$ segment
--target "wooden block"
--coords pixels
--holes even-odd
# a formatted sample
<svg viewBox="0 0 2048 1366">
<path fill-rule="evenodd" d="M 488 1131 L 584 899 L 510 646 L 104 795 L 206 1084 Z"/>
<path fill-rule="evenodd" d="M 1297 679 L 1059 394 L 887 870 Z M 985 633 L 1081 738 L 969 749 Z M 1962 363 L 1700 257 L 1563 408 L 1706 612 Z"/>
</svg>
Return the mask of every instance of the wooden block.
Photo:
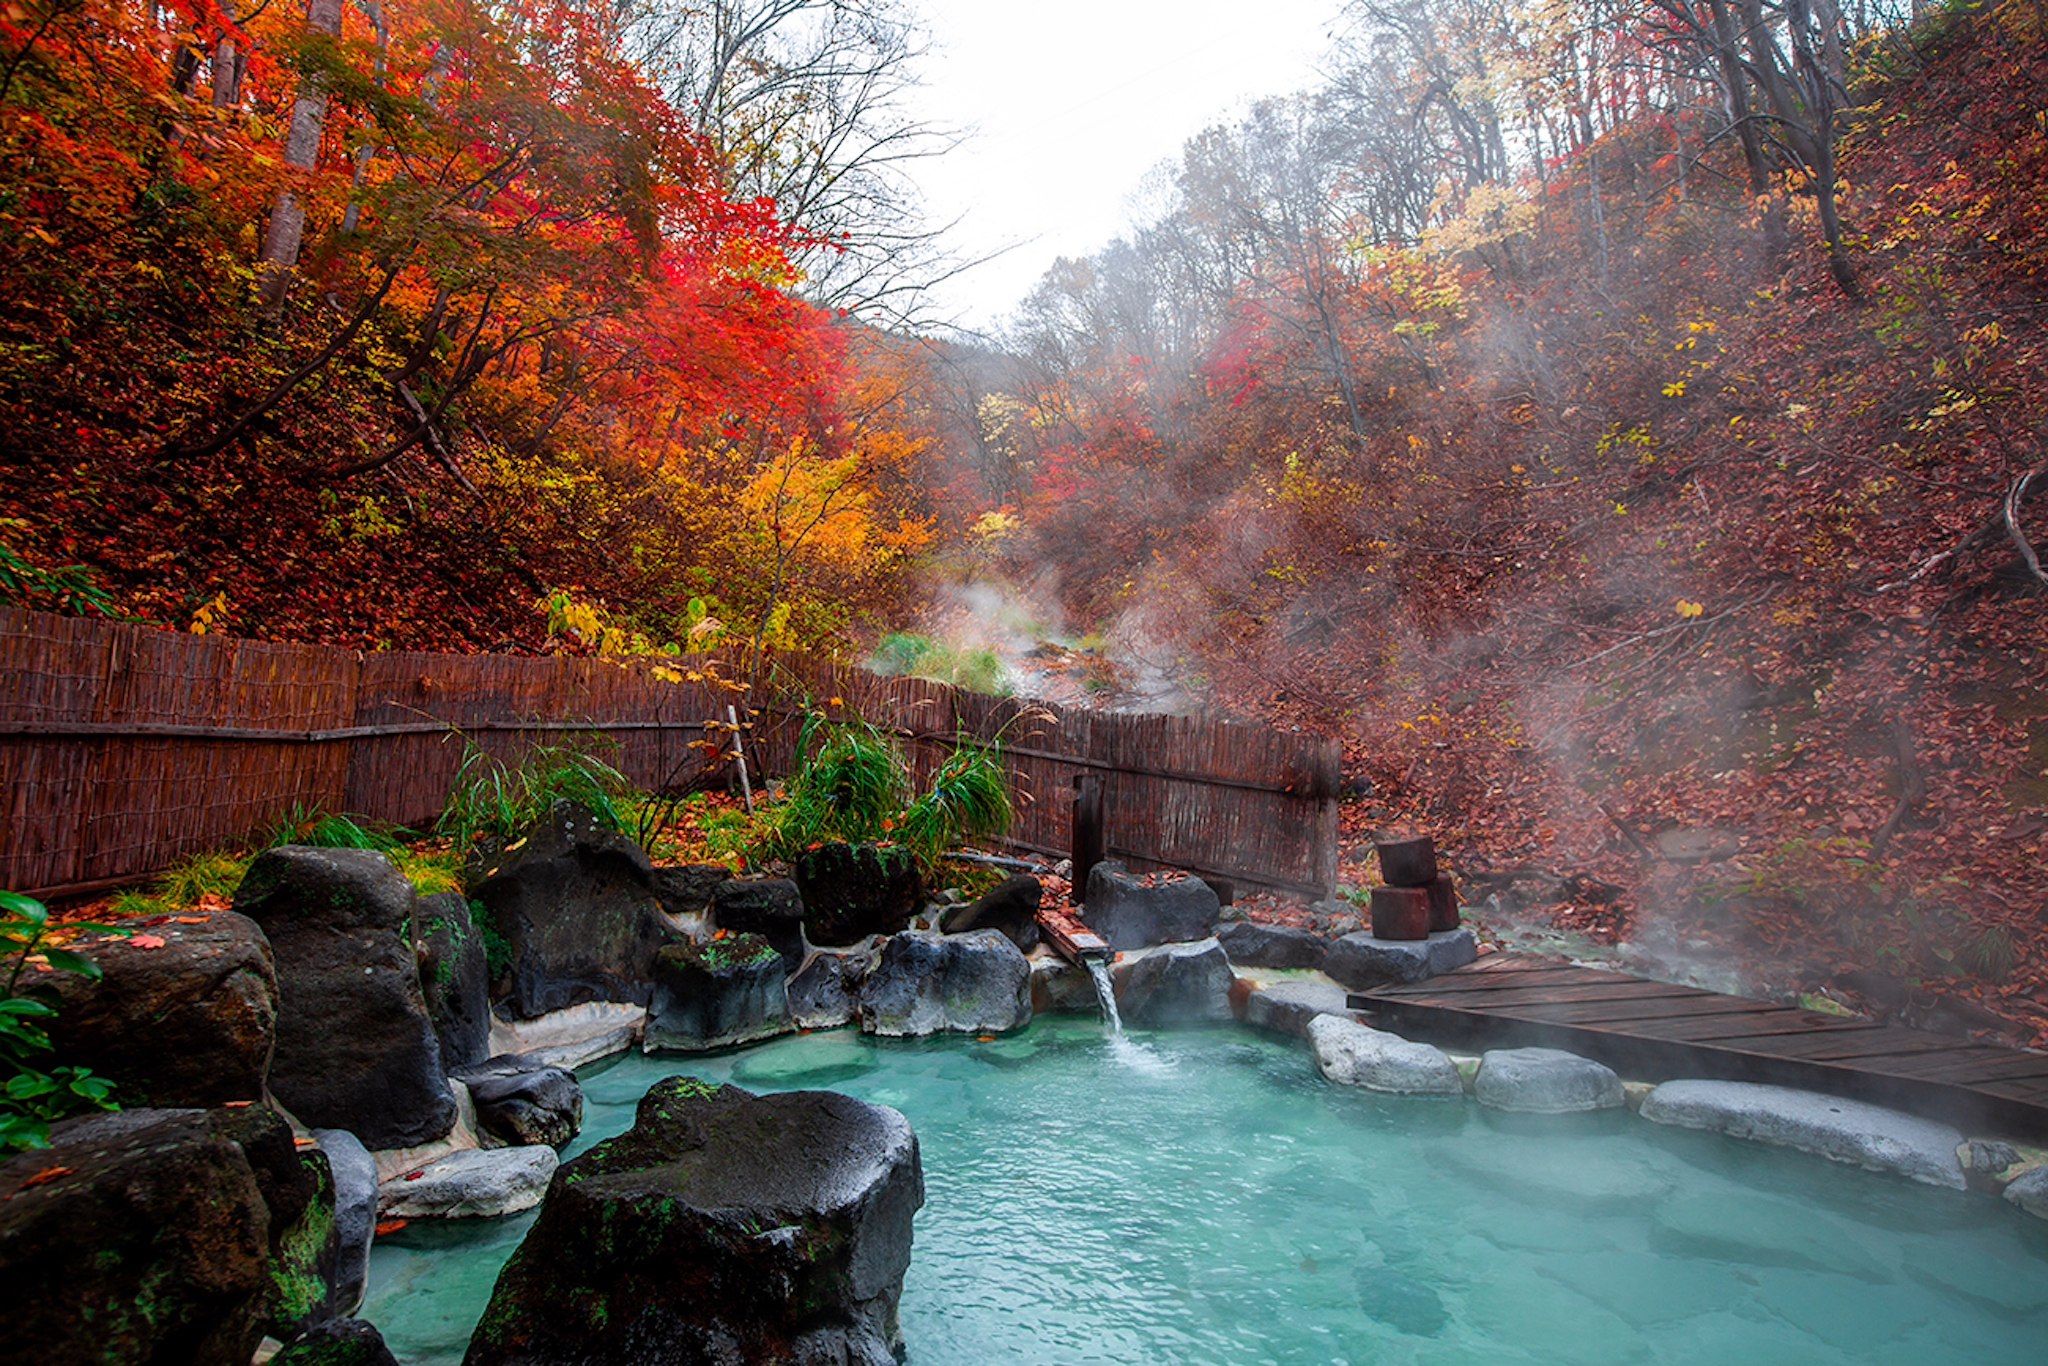
<svg viewBox="0 0 2048 1366">
<path fill-rule="evenodd" d="M 1371 889 L 1371 914 L 1372 932 L 1375 938 L 1392 941 L 1426 940 L 1430 931 L 1430 894 L 1426 889 L 1384 886 L 1376 886 Z"/>
</svg>

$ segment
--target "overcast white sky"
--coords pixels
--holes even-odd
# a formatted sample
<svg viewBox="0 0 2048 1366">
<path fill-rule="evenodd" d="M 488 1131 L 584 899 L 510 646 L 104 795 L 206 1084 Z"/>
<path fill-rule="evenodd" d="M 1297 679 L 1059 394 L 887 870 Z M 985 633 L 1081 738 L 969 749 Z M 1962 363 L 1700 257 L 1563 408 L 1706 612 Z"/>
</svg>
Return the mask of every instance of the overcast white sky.
<svg viewBox="0 0 2048 1366">
<path fill-rule="evenodd" d="M 1156 163 L 1177 157 L 1184 140 L 1261 96 L 1285 94 L 1313 86 L 1341 0 L 918 0 L 935 48 L 923 66 L 925 117 L 935 123 L 978 130 L 960 148 L 917 167 L 934 223 L 963 218 L 950 241 L 957 255 L 972 258 L 1018 242 L 1014 250 L 947 283 L 939 296 L 943 311 L 967 325 L 985 326 L 1013 309 L 1057 257 L 1089 255 L 1123 232 L 1130 219 L 1125 202 Z"/>
</svg>

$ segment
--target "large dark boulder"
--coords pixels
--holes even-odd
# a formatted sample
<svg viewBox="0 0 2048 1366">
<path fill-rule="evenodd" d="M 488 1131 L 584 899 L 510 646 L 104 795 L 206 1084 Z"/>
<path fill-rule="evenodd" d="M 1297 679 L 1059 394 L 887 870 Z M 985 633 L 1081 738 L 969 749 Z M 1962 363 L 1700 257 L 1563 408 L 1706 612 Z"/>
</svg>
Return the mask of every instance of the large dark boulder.
<svg viewBox="0 0 2048 1366">
<path fill-rule="evenodd" d="M 653 870 L 644 850 L 630 838 L 604 825 L 594 813 L 574 802 L 560 801 L 525 834 L 479 868 L 470 895 L 484 906 L 488 921 L 509 945 L 511 981 L 502 1007 L 515 1019 L 529 1019 L 586 1002 L 612 1000 L 646 1006 L 651 994 L 655 950 L 678 937 L 663 915 L 653 891 Z"/>
<path fill-rule="evenodd" d="M 300 1159 L 288 1124 L 261 1106 L 215 1109 L 131 1110 L 66 1121 L 51 1127 L 51 1147 L 25 1152 L 0 1165 L 0 1278 L 6 1290 L 0 1317 L 0 1361 L 59 1366 L 111 1363 L 177 1363 L 182 1366 L 245 1366 L 266 1331 L 289 1337 L 322 1296 L 312 1262 L 332 1226 L 325 1158 Z"/>
<path fill-rule="evenodd" d="M 717 938 L 707 943 L 670 945 L 657 954 L 655 991 L 644 1031 L 644 1050 L 701 1051 L 791 1033 L 783 959 L 765 938 L 750 933 Z"/>
<path fill-rule="evenodd" d="M 286 1345 L 270 1358 L 271 1366 L 399 1366 L 376 1327 L 367 1321 L 355 1319 L 333 1319 L 315 1325 L 303 1335 Z"/>
<path fill-rule="evenodd" d="M 417 899 L 412 885 L 380 851 L 283 846 L 259 855 L 235 893 L 234 908 L 260 924 L 273 946 L 280 999 L 276 1046 L 269 1078 L 271 1090 L 291 1113 L 310 1127 L 347 1129 L 373 1150 L 413 1146 L 444 1136 L 453 1126 L 457 1110 L 443 1073 L 437 1037 L 426 1009 L 411 941 Z"/>
<path fill-rule="evenodd" d="M 924 931 L 900 932 L 884 942 L 876 963 L 859 985 L 858 1016 L 862 1032 L 893 1036 L 916 1036 L 949 1031 L 973 1033 L 998 1032 L 1023 1026 L 1031 1021 L 1030 966 L 1023 954 L 999 931 L 988 929 L 950 936 Z"/>
<path fill-rule="evenodd" d="M 859 986 L 875 963 L 876 953 L 866 950 L 815 950 L 800 970 L 788 980 L 786 989 L 790 1019 L 798 1029 L 832 1028 L 852 1023 L 857 1016 Z"/>
<path fill-rule="evenodd" d="M 466 1356 L 466 1366 L 704 1366 L 756 1362 L 891 1364 L 899 1337 L 897 1309 L 923 1187 L 916 1137 L 900 1112 L 829 1092 L 802 1091 L 757 1097 L 741 1089 L 674 1076 L 656 1084 L 640 1102 L 634 1127 L 559 1168 L 536 1222 L 502 1273 Z"/>
<path fill-rule="evenodd" d="M 1224 1022 L 1233 1018 L 1228 994 L 1234 979 L 1229 960 L 1215 938 L 1192 943 L 1165 945 L 1116 969 L 1118 1010 L 1126 1024 L 1147 1027 L 1182 1024 Z"/>
<path fill-rule="evenodd" d="M 422 990 L 441 1051 L 442 1065 L 447 1071 L 488 1058 L 490 1025 L 487 953 L 481 931 L 473 922 L 468 900 L 458 893 L 446 892 L 420 898 L 416 910 L 422 952 L 419 961 Z"/>
<path fill-rule="evenodd" d="M 511 1146 L 545 1145 L 559 1148 L 580 1133 L 584 1097 L 580 1083 L 572 1071 L 512 1053 L 451 1070 L 450 1076 L 466 1084 L 475 1110 L 479 1130 Z"/>
<path fill-rule="evenodd" d="M 1242 921 L 1215 926 L 1215 936 L 1234 966 L 1288 969 L 1312 969 L 1320 967 L 1327 945 L 1323 937 L 1310 930 L 1298 927 Z"/>
<path fill-rule="evenodd" d="M 664 911 L 675 917 L 682 918 L 706 915 L 718 889 L 735 877 L 733 871 L 720 863 L 655 866 L 651 888 Z"/>
<path fill-rule="evenodd" d="M 1081 920 L 1118 952 L 1165 943 L 1198 941 L 1209 937 L 1221 906 L 1215 891 L 1195 875 L 1173 873 L 1133 874 L 1120 862 L 1106 860 L 1095 865 L 1088 876 Z"/>
<path fill-rule="evenodd" d="M 805 906 L 795 882 L 779 878 L 750 878 L 726 881 L 714 888 L 710 903 L 711 925 L 738 935 L 757 935 L 771 945 L 782 960 L 784 974 L 796 972 L 807 954 L 804 929 Z"/>
<path fill-rule="evenodd" d="M 811 944 L 843 948 L 873 934 L 893 934 L 906 928 L 923 903 L 923 880 L 913 857 L 900 846 L 851 845 L 834 841 L 803 852 L 794 862 L 794 875 L 804 908 L 804 929 Z"/>
<path fill-rule="evenodd" d="M 85 1067 L 117 1084 L 116 1098 L 129 1107 L 200 1107 L 261 1098 L 275 1043 L 278 995 L 271 945 L 253 919 L 230 911 L 157 918 L 135 924 L 134 938 L 90 937 L 73 945 L 100 966 L 102 978 L 52 973 L 48 983 L 59 992 L 61 1006 L 48 1031 L 58 1062 Z"/>
<path fill-rule="evenodd" d="M 1040 941 L 1037 914 L 1042 899 L 1042 887 L 1037 878 L 1024 872 L 1012 875 L 973 902 L 947 911 L 941 919 L 941 929 L 950 934 L 987 928 L 998 929 L 1023 952 L 1030 953 Z"/>
</svg>

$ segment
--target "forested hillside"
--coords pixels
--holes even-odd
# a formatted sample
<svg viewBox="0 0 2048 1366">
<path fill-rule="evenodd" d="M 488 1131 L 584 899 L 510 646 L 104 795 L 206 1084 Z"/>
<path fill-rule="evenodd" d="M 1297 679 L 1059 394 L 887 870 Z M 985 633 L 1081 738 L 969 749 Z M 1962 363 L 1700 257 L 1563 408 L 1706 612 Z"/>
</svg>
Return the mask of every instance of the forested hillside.
<svg viewBox="0 0 2048 1366">
<path fill-rule="evenodd" d="M 2039 539 L 2048 401 L 2042 310 L 2048 251 L 2048 59 L 2038 5 L 1956 6 L 1908 25 L 1801 4 L 1504 5 L 1354 4 L 1350 63 L 1329 88 L 1271 102 L 1198 138 L 1159 176 L 1157 217 L 1091 260 L 1062 262 L 1032 299 L 983 415 L 1021 519 L 1010 548 L 1020 581 L 1055 565 L 1069 611 L 1116 626 L 1130 653 L 1202 680 L 1213 701 L 1344 736 L 1357 830 L 1410 823 L 1446 838 L 1473 892 L 1561 906 L 1561 923 L 1684 963 L 1741 964 L 1755 984 L 1853 999 L 1974 990 L 2036 1038 L 2048 1021 L 2042 978 L 2048 755 Z M 1740 834 L 1739 859 L 1689 861 Z"/>
<path fill-rule="evenodd" d="M 1274 98 L 1196 138 L 1146 186 L 1131 234 L 1088 259 L 1059 261 L 999 338 L 929 336 L 913 307 L 927 245 L 889 150 L 920 136 L 876 93 L 907 77 L 914 30 L 888 1 L 744 0 L 668 8 L 541 4 L 20 0 L 0 10 L 0 584 L 9 600 L 211 631 L 376 647 L 623 650 L 732 638 L 866 650 L 887 629 L 959 620 L 961 603 L 1023 597 L 1216 706 L 1344 737 L 1353 833 L 1407 824 L 1437 833 L 1468 889 L 1665 959 L 1740 964 L 1760 987 L 1949 1018 L 2048 1043 L 2048 724 L 2039 554 L 2048 416 L 2048 8 L 2034 0 L 1900 11 L 1814 0 L 1358 0 L 1344 6 L 1327 85 Z"/>
</svg>

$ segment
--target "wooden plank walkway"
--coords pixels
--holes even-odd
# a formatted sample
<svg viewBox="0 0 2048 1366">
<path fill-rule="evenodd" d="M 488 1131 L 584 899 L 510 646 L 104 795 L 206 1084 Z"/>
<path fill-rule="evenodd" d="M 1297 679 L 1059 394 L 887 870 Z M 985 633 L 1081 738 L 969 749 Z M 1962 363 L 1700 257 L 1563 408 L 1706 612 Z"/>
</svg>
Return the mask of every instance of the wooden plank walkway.
<svg viewBox="0 0 2048 1366">
<path fill-rule="evenodd" d="M 1512 953 L 1494 953 L 1458 970 L 1423 982 L 1350 994 L 1347 1002 L 1377 1027 L 1450 1047 L 1543 1046 L 1560 1048 L 1604 1062 L 1626 1078 L 1653 1081 L 1690 1077 L 1761 1082 L 1840 1095 L 1951 1122 L 1971 1133 L 1996 1132 L 2023 1139 L 2048 1140 L 2048 1055 L 1837 1016 Z"/>
</svg>

